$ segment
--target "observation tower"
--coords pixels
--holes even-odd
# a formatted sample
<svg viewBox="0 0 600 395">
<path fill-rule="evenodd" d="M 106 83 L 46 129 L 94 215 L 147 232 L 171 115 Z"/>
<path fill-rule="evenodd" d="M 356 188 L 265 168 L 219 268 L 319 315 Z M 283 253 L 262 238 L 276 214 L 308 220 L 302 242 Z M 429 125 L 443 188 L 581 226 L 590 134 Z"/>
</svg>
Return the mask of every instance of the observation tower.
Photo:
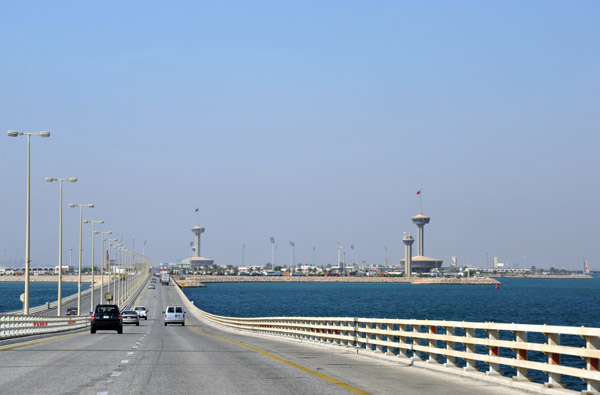
<svg viewBox="0 0 600 395">
<path fill-rule="evenodd" d="M 427 272 L 438 269 L 442 266 L 443 261 L 438 259 L 425 256 L 424 247 L 424 226 L 430 222 L 430 218 L 422 213 L 421 202 L 421 191 L 416 192 L 419 196 L 419 213 L 411 218 L 412 222 L 418 227 L 417 238 L 417 255 L 411 258 L 412 262 L 408 262 L 411 267 L 411 270 L 415 272 Z M 401 260 L 405 265 L 405 269 L 407 269 L 406 264 L 408 259 Z"/>
</svg>

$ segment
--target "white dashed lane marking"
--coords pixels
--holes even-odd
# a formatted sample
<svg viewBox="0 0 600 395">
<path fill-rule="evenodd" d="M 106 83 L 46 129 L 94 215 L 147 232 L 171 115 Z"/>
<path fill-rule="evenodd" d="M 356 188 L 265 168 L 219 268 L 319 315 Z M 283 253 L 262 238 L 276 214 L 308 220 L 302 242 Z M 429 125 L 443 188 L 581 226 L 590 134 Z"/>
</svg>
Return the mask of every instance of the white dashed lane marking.
<svg viewBox="0 0 600 395">
<path fill-rule="evenodd" d="M 110 376 L 113 377 L 119 377 L 121 375 L 122 371 L 113 371 L 112 375 Z"/>
</svg>

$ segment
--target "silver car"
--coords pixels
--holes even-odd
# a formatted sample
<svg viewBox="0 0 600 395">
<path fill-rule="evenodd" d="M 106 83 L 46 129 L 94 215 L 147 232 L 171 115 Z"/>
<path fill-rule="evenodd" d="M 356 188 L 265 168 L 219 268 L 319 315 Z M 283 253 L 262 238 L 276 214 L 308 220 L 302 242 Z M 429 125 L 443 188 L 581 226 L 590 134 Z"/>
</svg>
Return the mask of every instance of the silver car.
<svg viewBox="0 0 600 395">
<path fill-rule="evenodd" d="M 135 306 L 134 309 L 137 312 L 140 319 L 145 318 L 143 319 L 147 320 L 147 315 L 148 311 L 145 306 Z"/>
<path fill-rule="evenodd" d="M 123 324 L 134 324 L 139 327 L 139 316 L 136 310 L 126 310 L 122 311 L 121 315 Z"/>
</svg>

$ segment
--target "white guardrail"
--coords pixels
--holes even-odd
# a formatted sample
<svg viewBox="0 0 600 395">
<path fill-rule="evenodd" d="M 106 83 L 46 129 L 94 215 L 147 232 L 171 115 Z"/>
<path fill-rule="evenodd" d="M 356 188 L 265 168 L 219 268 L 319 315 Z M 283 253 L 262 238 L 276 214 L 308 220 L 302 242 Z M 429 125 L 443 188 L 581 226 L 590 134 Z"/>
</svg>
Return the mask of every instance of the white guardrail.
<svg viewBox="0 0 600 395">
<path fill-rule="evenodd" d="M 55 317 L 41 316 L 7 315 L 0 315 L 0 340 L 11 338 L 59 332 L 68 331 L 83 328 L 89 326 L 90 316 Z"/>
<path fill-rule="evenodd" d="M 91 319 L 91 315 L 71 316 L 66 317 L 25 315 L 16 313 L 8 313 L 4 314 L 0 314 L 0 340 L 26 336 L 45 334 L 68 331 L 84 328 L 89 326 Z M 141 281 L 124 302 L 119 307 L 123 309 L 132 304 L 148 282 L 149 276 L 146 276 L 146 280 Z M 75 294 L 63 299 L 63 304 L 71 301 L 77 299 L 77 294 Z M 41 305 L 29 310 L 37 312 L 45 310 L 47 305 Z M 52 302 L 52 306 L 56 307 L 56 302 Z M 89 289 L 84 293 L 90 293 Z"/>
<path fill-rule="evenodd" d="M 466 371 L 488 371 L 481 377 L 511 374 L 515 381 L 534 381 L 544 383 L 544 387 L 563 388 L 568 380 L 582 380 L 590 393 L 600 393 L 600 328 L 515 324 L 418 320 L 412 319 L 378 319 L 335 317 L 278 317 L 240 318 L 217 316 L 198 309 L 176 285 L 178 292 L 184 301 L 188 310 L 215 323 L 239 330 L 288 338 L 342 346 L 395 356 L 408 362 L 425 361 L 431 365 Z M 563 381 L 560 376 L 570 376 Z"/>
</svg>

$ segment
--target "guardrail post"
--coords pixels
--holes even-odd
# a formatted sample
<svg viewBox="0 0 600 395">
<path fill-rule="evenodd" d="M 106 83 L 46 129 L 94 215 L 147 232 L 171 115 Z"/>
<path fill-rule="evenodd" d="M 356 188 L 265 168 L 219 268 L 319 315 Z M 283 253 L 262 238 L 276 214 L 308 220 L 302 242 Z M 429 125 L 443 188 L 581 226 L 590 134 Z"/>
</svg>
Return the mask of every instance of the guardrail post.
<svg viewBox="0 0 600 395">
<path fill-rule="evenodd" d="M 354 317 L 353 320 L 353 339 L 354 337 L 353 345 L 356 349 L 360 348 L 359 340 L 358 339 L 359 333 L 359 329 L 358 325 L 359 325 L 358 321 L 358 317 Z"/>
<path fill-rule="evenodd" d="M 407 330 L 407 324 L 399 324 L 399 332 L 400 330 L 399 342 L 402 347 L 399 347 L 399 350 L 398 357 L 402 357 L 411 358 L 410 354 L 409 356 L 410 347 L 408 347 L 408 337 L 406 336 Z"/>
<path fill-rule="evenodd" d="M 382 335 L 380 333 L 376 333 L 375 335 L 375 339 L 378 344 L 375 345 L 375 349 L 374 351 L 378 353 L 383 353 L 383 346 L 378 343 L 383 341 Z M 375 328 L 378 332 L 382 330 L 382 325 L 380 322 L 376 322 L 378 323 L 375 323 Z"/>
<path fill-rule="evenodd" d="M 493 329 L 487 329 L 488 335 L 488 353 L 491 358 L 499 357 L 499 347 L 491 344 L 494 341 L 499 340 L 499 330 Z M 490 362 L 489 365 L 489 370 L 486 375 L 500 375 L 500 367 L 498 363 L 494 363 Z"/>
<path fill-rule="evenodd" d="M 548 383 L 547 383 L 549 387 L 561 386 L 561 375 L 556 373 L 548 373 L 549 379 Z M 548 345 L 555 346 L 560 346 L 560 334 L 553 333 L 551 334 L 546 334 L 548 338 Z M 553 365 L 560 365 L 561 353 L 548 353 L 548 364 Z"/>
<path fill-rule="evenodd" d="M 426 362 L 429 358 L 429 354 L 426 352 L 413 350 L 413 357 L 418 359 L 418 360 Z M 428 329 L 427 327 L 419 324 L 413 326 L 413 330 L 415 334 L 420 333 L 427 333 Z M 413 337 L 413 349 L 415 345 L 422 346 L 422 337 Z"/>
<path fill-rule="evenodd" d="M 427 362 L 432 363 L 440 363 L 439 358 L 438 360 L 439 356 L 435 351 L 438 347 L 437 346 L 437 340 L 435 339 L 430 339 L 432 338 L 428 339 L 428 346 L 430 350 L 428 353 L 429 357 L 427 361 Z M 433 335 L 437 334 L 437 326 L 435 325 L 427 325 L 426 330 L 428 330 L 429 334 Z"/>
<path fill-rule="evenodd" d="M 466 367 L 465 365 L 464 370 L 477 370 L 476 365 L 476 361 L 467 357 L 465 357 L 466 363 Z M 465 329 L 465 333 L 466 331 L 465 337 L 468 339 L 475 339 L 476 337 L 476 329 L 472 328 L 469 328 Z M 469 353 L 475 354 L 476 352 L 476 344 L 466 343 L 466 348 L 468 353 L 471 354 Z"/>
<path fill-rule="evenodd" d="M 586 344 L 586 349 L 595 350 L 600 350 L 600 338 L 593 336 L 585 336 Z M 588 371 L 599 371 L 599 358 L 586 358 L 586 366 Z M 587 384 L 587 391 L 594 393 L 600 393 L 600 380 L 591 380 L 586 380 Z"/>
<path fill-rule="evenodd" d="M 457 367 L 456 361 L 456 357 L 452 355 L 447 355 L 446 357 L 447 361 L 444 365 L 447 367 Z M 452 352 L 456 351 L 456 343 L 453 341 L 449 340 L 445 342 L 448 350 L 452 351 Z M 447 336 L 451 336 L 453 339 L 455 336 L 455 328 L 453 327 L 444 327 Z"/>
<path fill-rule="evenodd" d="M 517 346 L 521 345 L 518 343 L 527 343 L 527 338 L 528 332 L 524 331 L 515 331 L 516 339 L 515 341 Z M 516 368 L 517 372 L 516 379 L 519 380 L 528 379 L 528 368 L 518 367 Z M 516 359 L 520 361 L 527 361 L 527 349 L 516 348 Z"/>
</svg>

